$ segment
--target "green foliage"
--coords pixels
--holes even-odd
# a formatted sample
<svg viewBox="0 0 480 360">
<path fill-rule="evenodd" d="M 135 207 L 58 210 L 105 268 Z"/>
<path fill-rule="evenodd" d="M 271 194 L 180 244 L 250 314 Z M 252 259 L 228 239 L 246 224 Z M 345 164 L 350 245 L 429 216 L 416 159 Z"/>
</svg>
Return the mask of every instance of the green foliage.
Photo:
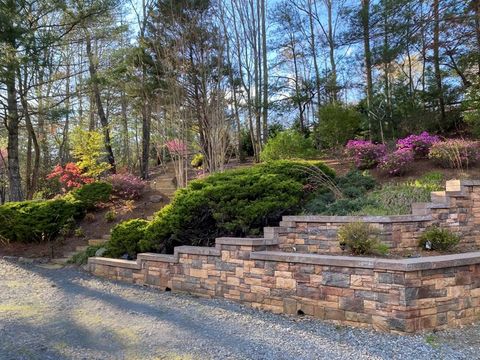
<svg viewBox="0 0 480 360">
<path fill-rule="evenodd" d="M 94 246 L 90 246 L 84 251 L 75 254 L 68 262 L 72 264 L 80 265 L 84 265 L 87 264 L 89 256 L 90 257 L 94 257 L 97 251 L 98 250 L 102 247 L 104 246 L 100 245 L 96 245 Z"/>
<path fill-rule="evenodd" d="M 83 228 L 81 227 L 79 227 L 74 230 L 74 236 L 79 237 L 85 237 L 85 232 Z"/>
<path fill-rule="evenodd" d="M 203 166 L 204 160 L 204 155 L 200 153 L 196 154 L 195 154 L 191 162 L 192 167 L 196 168 L 200 168 Z"/>
<path fill-rule="evenodd" d="M 277 133 L 273 138 L 269 139 L 267 143 L 262 151 L 260 156 L 262 161 L 267 161 L 285 159 L 303 159 L 310 158 L 315 155 L 315 151 L 312 140 L 310 138 L 306 138 L 298 132 L 290 130 Z"/>
<path fill-rule="evenodd" d="M 346 224 L 339 228 L 337 236 L 341 247 L 346 246 L 356 255 L 371 255 L 376 254 L 385 255 L 388 251 L 388 247 L 378 241 L 378 232 L 374 227 L 369 224 L 360 222 L 356 222 L 352 223 Z"/>
<path fill-rule="evenodd" d="M 95 208 L 96 204 L 103 202 L 107 202 L 109 200 L 112 190 L 112 185 L 108 183 L 104 182 L 95 182 L 93 183 L 84 185 L 80 188 L 72 191 L 65 196 L 65 199 L 76 201 L 80 202 L 85 210 L 90 210 Z"/>
<path fill-rule="evenodd" d="M 104 216 L 105 221 L 110 222 L 114 222 L 116 220 L 117 216 L 117 214 L 115 210 L 110 210 L 106 212 Z"/>
<path fill-rule="evenodd" d="M 336 178 L 336 184 L 342 195 L 342 198 L 336 198 L 332 192 L 322 188 L 310 197 L 304 208 L 305 213 L 313 214 L 336 215 L 348 215 L 357 211 L 369 205 L 373 205 L 372 201 L 364 196 L 377 185 L 375 181 L 367 172 L 352 171 L 343 177 Z"/>
<path fill-rule="evenodd" d="M 464 101 L 462 105 L 463 109 L 463 118 L 466 123 L 470 126 L 471 131 L 476 137 L 480 137 L 480 76 L 477 76 L 472 83 L 472 85 L 467 88 Z"/>
<path fill-rule="evenodd" d="M 362 115 L 352 107 L 347 106 L 337 103 L 333 103 L 321 107 L 319 111 L 319 124 L 315 127 L 314 132 L 317 142 L 326 148 L 330 148 L 342 146 L 350 139 L 353 139 L 359 130 L 362 122 Z"/>
<path fill-rule="evenodd" d="M 125 254 L 129 254 L 129 257 L 134 258 L 139 251 L 139 243 L 144 237 L 148 221 L 141 219 L 135 219 L 126 221 L 119 224 L 112 229 L 111 238 L 106 245 L 108 255 L 112 257 L 119 257 Z"/>
<path fill-rule="evenodd" d="M 443 186 L 443 174 L 436 172 L 430 172 L 418 179 L 401 183 L 384 184 L 382 188 L 368 194 L 364 207 L 352 213 L 356 215 L 399 215 L 411 213 L 411 204 L 415 202 L 426 202 L 430 201 L 431 192 L 441 190 Z"/>
<path fill-rule="evenodd" d="M 333 174 L 332 170 L 319 163 L 300 162 L 283 160 L 261 164 L 250 168 L 241 169 L 212 174 L 207 178 L 191 182 L 187 188 L 178 191 L 172 203 L 162 209 L 147 227 L 145 239 L 140 242 L 140 251 L 162 251 L 171 252 L 174 246 L 183 245 L 210 245 L 215 237 L 231 235 L 235 236 L 256 235 L 260 234 L 264 226 L 277 223 L 283 214 L 292 214 L 299 211 L 303 202 L 304 194 L 303 188 L 309 181 L 309 174 L 302 171 L 301 167 L 318 165 L 325 169 L 326 173 Z"/>
<path fill-rule="evenodd" d="M 241 135 L 241 152 L 243 156 L 247 156 L 251 157 L 254 156 L 254 148 L 251 139 L 250 133 L 246 130 L 242 130 Z"/>
<path fill-rule="evenodd" d="M 460 241 L 460 237 L 456 234 L 452 233 L 450 230 L 438 227 L 439 226 L 432 226 L 423 232 L 420 238 L 419 242 L 419 246 L 424 249 L 442 251 L 448 251 L 453 249 Z"/>
<path fill-rule="evenodd" d="M 25 243 L 32 242 L 37 242 L 53 240 L 60 232 L 65 227 L 70 225 L 72 218 L 80 218 L 83 214 L 83 210 L 78 202 L 74 202 L 63 199 L 55 200 L 15 202 L 6 203 L 0 207 L 0 237 L 5 238 L 13 242 L 21 242 Z"/>
<path fill-rule="evenodd" d="M 85 176 L 97 178 L 104 172 L 110 168 L 110 165 L 106 162 L 101 161 L 105 154 L 104 149 L 103 134 L 98 131 L 91 131 L 85 130 L 80 127 L 76 127 L 72 132 L 71 137 L 71 143 L 73 156 L 77 159 L 77 165 Z"/>
<path fill-rule="evenodd" d="M 256 168 L 266 173 L 281 175 L 302 183 L 306 184 L 310 182 L 311 172 L 307 169 L 319 169 L 328 177 L 333 179 L 336 175 L 333 169 L 332 169 L 321 161 L 293 160 L 278 160 L 276 161 L 271 161 L 256 165 Z"/>
</svg>

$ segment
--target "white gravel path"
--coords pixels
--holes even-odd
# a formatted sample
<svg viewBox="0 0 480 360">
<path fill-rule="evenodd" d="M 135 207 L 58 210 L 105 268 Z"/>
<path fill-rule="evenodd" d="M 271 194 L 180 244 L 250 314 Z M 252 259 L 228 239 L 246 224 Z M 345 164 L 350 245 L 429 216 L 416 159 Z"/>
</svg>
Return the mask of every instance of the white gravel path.
<svg viewBox="0 0 480 360">
<path fill-rule="evenodd" d="M 24 264 L 0 259 L 0 360 L 35 359 L 43 360 L 54 359 L 224 359 L 386 359 L 469 359 L 480 359 L 480 324 L 450 331 L 412 336 L 389 335 L 367 330 L 340 327 L 310 318 L 294 318 L 255 310 L 229 301 L 202 299 L 191 296 L 160 292 L 145 288 L 95 278 L 78 268 L 47 269 L 35 264 Z"/>
</svg>

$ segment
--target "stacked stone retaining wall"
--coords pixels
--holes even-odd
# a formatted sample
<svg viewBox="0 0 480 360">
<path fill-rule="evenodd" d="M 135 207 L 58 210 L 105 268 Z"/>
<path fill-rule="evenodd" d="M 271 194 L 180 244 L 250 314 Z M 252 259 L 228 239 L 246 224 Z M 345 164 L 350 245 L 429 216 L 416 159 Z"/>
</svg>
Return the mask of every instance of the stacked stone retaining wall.
<svg viewBox="0 0 480 360">
<path fill-rule="evenodd" d="M 372 327 L 378 330 L 409 333 L 471 323 L 480 317 L 480 252 L 470 252 L 459 254 L 395 260 L 363 257 L 339 256 L 324 254 L 338 251 L 336 235 L 339 226 L 352 221 L 366 221 L 381 229 L 384 241 L 393 249 L 416 249 L 419 234 L 428 226 L 434 224 L 450 228 L 462 235 L 461 247 L 465 249 L 479 244 L 478 234 L 480 221 L 480 182 L 447 182 L 447 191 L 432 194 L 432 203 L 413 205 L 413 215 L 389 217 L 284 217 L 280 227 L 265 228 L 264 238 L 217 238 L 215 248 L 185 246 L 177 247 L 173 255 L 141 253 L 135 261 L 90 257 L 88 267 L 93 274 L 136 284 L 147 285 L 160 289 L 191 293 L 200 296 L 227 298 L 277 313 L 310 315 L 341 324 Z"/>
</svg>

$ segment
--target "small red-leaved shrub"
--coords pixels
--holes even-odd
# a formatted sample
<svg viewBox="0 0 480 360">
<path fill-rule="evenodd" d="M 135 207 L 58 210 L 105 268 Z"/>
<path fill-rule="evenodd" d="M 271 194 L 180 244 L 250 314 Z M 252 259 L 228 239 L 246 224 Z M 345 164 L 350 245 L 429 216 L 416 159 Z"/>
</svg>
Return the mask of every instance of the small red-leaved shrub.
<svg viewBox="0 0 480 360">
<path fill-rule="evenodd" d="M 116 174 L 111 176 L 107 180 L 112 186 L 112 193 L 117 196 L 124 199 L 136 199 L 140 197 L 143 193 L 146 183 L 138 177 L 134 175 L 130 174 Z"/>
<path fill-rule="evenodd" d="M 57 165 L 51 173 L 47 177 L 48 180 L 57 178 L 62 186 L 64 192 L 80 187 L 86 184 L 92 183 L 94 180 L 93 178 L 83 175 L 81 171 L 78 166 L 74 163 L 67 163 L 64 167 Z"/>
</svg>

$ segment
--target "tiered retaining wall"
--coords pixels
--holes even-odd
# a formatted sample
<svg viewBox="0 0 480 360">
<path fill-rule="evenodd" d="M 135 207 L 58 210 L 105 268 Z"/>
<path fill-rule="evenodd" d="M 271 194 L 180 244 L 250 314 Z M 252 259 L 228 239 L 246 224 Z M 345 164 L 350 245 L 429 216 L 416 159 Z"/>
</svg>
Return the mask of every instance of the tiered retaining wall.
<svg viewBox="0 0 480 360">
<path fill-rule="evenodd" d="M 472 180 L 452 180 L 447 182 L 446 191 L 432 192 L 432 203 L 413 203 L 412 208 L 412 215 L 386 216 L 285 216 L 280 224 L 283 229 L 278 233 L 281 250 L 311 253 L 318 253 L 341 252 L 337 237 L 337 231 L 343 224 L 359 221 L 369 223 L 379 230 L 382 242 L 388 245 L 393 251 L 414 251 L 418 250 L 419 237 L 428 226 L 435 225 L 448 228 L 463 238 L 458 250 L 464 251 L 480 247 L 480 181 Z"/>
<path fill-rule="evenodd" d="M 285 217 L 281 227 L 265 229 L 264 238 L 218 238 L 214 248 L 182 246 L 175 248 L 175 255 L 139 254 L 136 261 L 101 258 L 89 258 L 89 268 L 92 273 L 112 279 L 211 297 L 221 297 L 249 304 L 254 307 L 280 313 L 293 314 L 302 313 L 338 323 L 359 326 L 370 326 L 383 331 L 408 332 L 443 328 L 473 322 L 480 316 L 480 252 L 399 260 L 327 255 L 315 252 L 336 251 L 336 228 L 347 221 L 368 221 L 384 229 L 384 238 L 392 248 L 412 248 L 416 246 L 418 233 L 427 226 L 434 223 L 451 228 L 464 234 L 464 247 L 476 243 L 479 217 L 475 216 L 480 198 L 480 182 L 448 182 L 446 192 L 433 195 L 434 203 L 414 206 L 416 214 L 404 217 L 335 218 L 313 217 Z"/>
</svg>

